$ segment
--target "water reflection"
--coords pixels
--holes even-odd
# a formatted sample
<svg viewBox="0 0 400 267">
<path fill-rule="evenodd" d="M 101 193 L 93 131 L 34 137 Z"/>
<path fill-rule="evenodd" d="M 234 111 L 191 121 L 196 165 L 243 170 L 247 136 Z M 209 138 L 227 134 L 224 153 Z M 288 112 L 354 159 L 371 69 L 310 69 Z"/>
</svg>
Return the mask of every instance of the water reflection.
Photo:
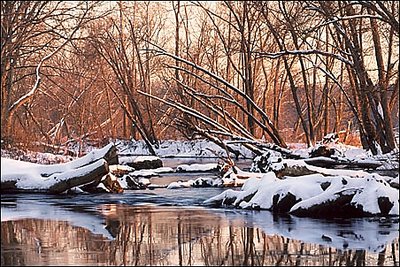
<svg viewBox="0 0 400 267">
<path fill-rule="evenodd" d="M 269 235 L 275 234 L 292 239 L 300 239 L 305 242 L 319 244 L 334 247 L 340 249 L 359 249 L 366 250 L 377 253 L 383 250 L 388 242 L 389 243 L 398 237 L 399 231 L 399 218 L 360 218 L 338 219 L 323 219 L 303 218 L 287 215 L 286 216 L 273 214 L 267 211 L 257 211 L 233 210 L 224 212 L 224 216 L 232 220 L 242 218 L 244 215 L 254 226 L 259 228 Z"/>
<path fill-rule="evenodd" d="M 386 227 L 388 234 L 380 233 L 381 227 L 375 226 L 376 222 L 347 222 L 339 226 L 337 221 L 326 224 L 326 238 L 339 239 L 335 235 L 339 229 L 347 229 L 362 239 L 373 244 L 373 250 L 378 243 L 382 244 L 380 250 L 375 252 L 348 240 L 353 238 L 343 237 L 350 244 L 346 250 L 335 247 L 339 241 L 331 242 L 331 247 L 315 240 L 324 228 L 322 222 L 293 218 L 272 218 L 270 213 L 244 211 L 236 212 L 206 209 L 201 207 L 195 208 L 173 207 L 160 207 L 148 205 L 136 206 L 116 204 L 100 204 L 91 214 L 75 212 L 72 220 L 60 220 L 33 217 L 28 219 L 18 218 L 2 218 L 1 229 L 1 265 L 154 265 L 230 265 L 250 265 L 254 266 L 269 265 L 311 265 L 315 266 L 398 265 L 398 256 L 399 250 L 398 239 L 397 224 Z M 310 240 L 303 241 L 301 232 L 307 229 L 317 234 L 306 233 Z M 363 236 L 365 231 L 356 227 L 368 228 L 366 235 L 374 235 L 374 237 Z M 81 218 L 85 219 L 86 224 L 76 224 Z M 83 216 L 89 216 L 94 220 L 86 220 Z M 101 226 L 108 236 L 102 234 Z"/>
</svg>

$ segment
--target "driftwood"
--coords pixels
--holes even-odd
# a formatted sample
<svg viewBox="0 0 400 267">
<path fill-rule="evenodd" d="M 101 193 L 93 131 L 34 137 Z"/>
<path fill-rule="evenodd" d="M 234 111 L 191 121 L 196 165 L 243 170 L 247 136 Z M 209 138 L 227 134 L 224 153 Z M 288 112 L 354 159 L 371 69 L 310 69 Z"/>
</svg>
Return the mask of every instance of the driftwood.
<svg viewBox="0 0 400 267">
<path fill-rule="evenodd" d="M 90 192 L 102 182 L 102 178 L 109 173 L 109 164 L 118 164 L 118 159 L 117 150 L 114 145 L 110 144 L 103 148 L 89 152 L 87 155 L 67 163 L 48 165 L 34 164 L 30 165 L 26 168 L 22 167 L 15 170 L 2 171 L 1 182 L 1 193 L 7 193 L 24 192 L 29 193 L 42 192 L 56 194 L 64 192 L 75 187 L 79 187 L 84 190 Z M 109 184 L 106 178 L 103 183 L 107 189 Z M 116 191 L 109 188 L 112 193 Z"/>
</svg>

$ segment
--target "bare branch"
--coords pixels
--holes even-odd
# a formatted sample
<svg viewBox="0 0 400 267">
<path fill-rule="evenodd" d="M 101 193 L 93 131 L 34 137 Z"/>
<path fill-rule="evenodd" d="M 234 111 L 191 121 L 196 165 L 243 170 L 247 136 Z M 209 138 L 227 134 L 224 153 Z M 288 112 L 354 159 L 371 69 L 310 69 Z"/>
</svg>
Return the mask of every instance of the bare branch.
<svg viewBox="0 0 400 267">
<path fill-rule="evenodd" d="M 259 58 L 266 57 L 274 59 L 278 58 L 285 55 L 304 55 L 317 54 L 332 57 L 341 61 L 353 67 L 354 63 L 351 61 L 345 58 L 340 55 L 320 50 L 313 49 L 311 50 L 286 50 L 273 53 L 269 52 L 253 52 L 257 54 Z"/>
</svg>

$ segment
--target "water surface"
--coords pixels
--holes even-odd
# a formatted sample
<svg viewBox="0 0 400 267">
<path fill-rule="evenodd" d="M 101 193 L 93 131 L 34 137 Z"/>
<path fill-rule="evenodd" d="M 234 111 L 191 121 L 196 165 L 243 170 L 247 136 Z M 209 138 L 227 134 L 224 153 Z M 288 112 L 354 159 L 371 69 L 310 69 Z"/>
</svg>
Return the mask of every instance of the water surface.
<svg viewBox="0 0 400 267">
<path fill-rule="evenodd" d="M 223 191 L 219 188 L 184 188 L 174 190 L 162 189 L 131 191 L 126 191 L 122 194 L 89 194 L 56 196 L 36 194 L 2 195 L 1 206 L 1 265 L 182 265 L 186 266 L 191 265 L 251 265 L 255 266 L 272 265 L 352 266 L 357 265 L 379 265 L 398 266 L 399 260 L 398 229 L 399 225 L 398 220 L 390 220 L 382 218 L 371 219 L 321 220 L 274 215 L 267 211 L 258 211 L 219 209 L 203 206 L 202 201 Z"/>
</svg>

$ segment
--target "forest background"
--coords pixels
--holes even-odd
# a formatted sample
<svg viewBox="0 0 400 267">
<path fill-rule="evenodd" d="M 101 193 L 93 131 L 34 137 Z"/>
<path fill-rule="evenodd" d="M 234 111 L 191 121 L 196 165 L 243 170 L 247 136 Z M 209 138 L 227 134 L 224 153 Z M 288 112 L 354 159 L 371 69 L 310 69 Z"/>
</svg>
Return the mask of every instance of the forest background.
<svg viewBox="0 0 400 267">
<path fill-rule="evenodd" d="M 399 126 L 399 3 L 395 1 L 220 1 L 213 2 L 181 1 L 142 1 L 138 2 L 108 1 L 1 1 L 1 133 L 2 147 L 15 146 L 49 151 L 72 142 L 94 142 L 100 145 L 111 138 L 144 139 L 151 153 L 161 140 L 206 138 L 224 146 L 221 140 L 227 139 L 250 143 L 264 140 L 285 148 L 291 143 L 303 142 L 311 147 L 329 133 L 336 133 L 342 142 L 363 146 L 374 154 L 395 150 Z"/>
</svg>

